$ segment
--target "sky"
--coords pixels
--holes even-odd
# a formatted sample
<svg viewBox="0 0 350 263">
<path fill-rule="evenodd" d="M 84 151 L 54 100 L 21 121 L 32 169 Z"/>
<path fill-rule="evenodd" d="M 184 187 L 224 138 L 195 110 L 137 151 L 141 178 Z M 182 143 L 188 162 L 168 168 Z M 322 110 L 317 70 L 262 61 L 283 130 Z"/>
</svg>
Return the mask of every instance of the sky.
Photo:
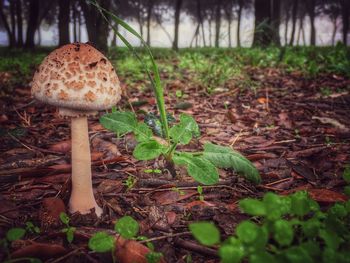
<svg viewBox="0 0 350 263">
<path fill-rule="evenodd" d="M 192 21 L 190 17 L 185 14 L 181 14 L 181 20 L 179 32 L 179 47 L 189 47 L 197 25 Z M 317 45 L 330 45 L 333 26 L 331 22 L 326 17 L 316 18 Z M 251 45 L 254 31 L 254 17 L 249 13 L 244 13 L 241 25 L 241 37 L 242 45 L 248 47 Z M 151 46 L 156 47 L 171 47 L 172 44 L 167 35 L 159 25 L 153 24 L 151 28 Z M 41 45 L 48 46 L 56 46 L 58 43 L 58 31 L 57 26 L 49 26 L 45 25 L 40 27 L 41 37 Z M 224 47 L 228 46 L 228 25 L 225 21 L 221 27 L 220 42 L 220 46 Z M 167 19 L 162 25 L 165 30 L 173 37 L 174 27 L 171 19 Z M 237 22 L 235 21 L 231 24 L 232 42 L 233 46 L 236 46 L 236 30 Z M 0 45 L 7 45 L 8 41 L 7 36 L 5 31 L 0 31 Z M 129 36 L 125 31 L 121 31 L 124 36 L 135 46 L 139 45 L 139 41 L 136 39 Z M 307 43 L 309 42 L 309 24 L 306 19 L 304 24 Z M 82 42 L 88 41 L 85 25 L 81 27 L 82 36 Z M 284 41 L 284 23 L 280 27 L 280 33 L 282 44 Z M 340 25 L 336 36 L 336 41 L 341 40 L 341 33 L 339 30 L 341 27 Z M 139 25 L 134 22 L 129 22 L 134 29 L 139 30 Z M 209 33 L 207 31 L 206 34 L 207 43 L 209 38 Z M 212 28 L 212 32 L 216 31 L 213 23 Z M 210 26 L 205 22 L 206 30 Z M 289 26 L 289 33 L 291 30 L 291 23 Z M 35 38 L 38 39 L 38 33 Z M 110 35 L 110 40 L 112 39 L 112 35 Z M 144 32 L 146 32 L 146 28 L 144 28 Z M 73 43 L 73 39 L 71 36 L 71 40 Z M 72 23 L 71 26 L 71 33 L 72 31 Z M 119 40 L 119 45 L 122 45 Z"/>
</svg>

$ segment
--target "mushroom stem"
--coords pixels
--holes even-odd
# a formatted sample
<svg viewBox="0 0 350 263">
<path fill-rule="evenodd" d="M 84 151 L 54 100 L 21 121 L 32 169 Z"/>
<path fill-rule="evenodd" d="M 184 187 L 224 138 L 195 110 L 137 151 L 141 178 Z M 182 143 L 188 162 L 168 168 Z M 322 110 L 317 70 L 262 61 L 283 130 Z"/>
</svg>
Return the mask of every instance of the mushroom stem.
<svg viewBox="0 0 350 263">
<path fill-rule="evenodd" d="M 88 125 L 86 115 L 81 117 L 72 117 L 71 120 L 72 152 L 72 191 L 69 203 L 69 209 L 71 213 L 78 212 L 82 214 L 88 214 L 92 208 L 95 208 L 95 212 L 98 217 L 102 214 L 102 209 L 97 204 L 94 197 L 92 185 L 91 162 L 90 148 L 88 132 Z"/>
</svg>

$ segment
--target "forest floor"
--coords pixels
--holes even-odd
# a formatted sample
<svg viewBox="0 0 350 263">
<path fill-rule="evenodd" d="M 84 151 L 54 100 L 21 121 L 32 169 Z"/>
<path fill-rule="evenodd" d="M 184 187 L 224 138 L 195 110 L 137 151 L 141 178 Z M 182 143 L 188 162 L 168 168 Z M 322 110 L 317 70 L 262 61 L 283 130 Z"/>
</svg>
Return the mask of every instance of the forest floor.
<svg viewBox="0 0 350 263">
<path fill-rule="evenodd" d="M 66 210 L 70 192 L 70 129 L 69 120 L 59 118 L 55 108 L 35 102 L 31 96 L 29 82 L 34 66 L 28 69 L 26 77 L 18 79 L 16 71 L 3 70 L 0 74 L 0 203 L 0 238 L 12 227 L 23 227 L 28 221 L 41 228 L 39 233 L 28 233 L 24 239 L 13 242 L 8 251 L 16 255 L 37 257 L 50 262 L 108 262 L 112 260 L 109 253 L 91 253 L 86 245 L 92 234 L 102 230 L 113 234 L 113 223 L 124 215 L 130 215 L 140 223 L 140 235 L 145 236 L 152 241 L 157 252 L 162 252 L 166 262 L 218 262 L 215 248 L 205 247 L 196 242 L 189 232 L 188 224 L 195 221 L 212 221 L 220 228 L 222 236 L 232 235 L 237 224 L 248 217 L 239 210 L 238 201 L 246 197 L 261 197 L 267 190 L 284 195 L 305 189 L 313 199 L 325 206 L 348 198 L 342 192 L 343 185 L 342 174 L 346 165 L 350 163 L 350 78 L 338 72 L 317 72 L 310 76 L 301 70 L 272 65 L 262 66 L 241 63 L 239 74 L 214 70 L 214 76 L 209 80 L 199 79 L 194 70 L 184 68 L 176 57 L 160 59 L 160 65 L 169 60 L 177 73 L 172 75 L 165 69 L 160 72 L 165 84 L 166 105 L 168 111 L 177 118 L 181 112 L 192 115 L 199 124 L 201 136 L 185 147 L 190 150 L 201 150 L 203 143 L 208 141 L 221 145 L 230 146 L 251 160 L 260 172 L 262 183 L 255 186 L 230 170 L 220 170 L 220 182 L 213 186 L 203 186 L 204 201 L 199 201 L 198 184 L 180 168 L 177 178 L 172 178 L 163 167 L 163 161 L 138 161 L 131 155 L 136 143 L 131 134 L 119 139 L 101 126 L 98 117 L 89 118 L 89 128 L 92 156 L 93 183 L 97 200 L 104 211 L 102 219 L 71 215 L 70 224 L 76 228 L 73 242 L 69 244 L 61 231 L 64 226 L 58 219 L 59 213 Z M 118 107 L 138 112 L 155 112 L 156 106 L 153 94 L 143 74 L 131 80 L 126 69 L 120 76 L 124 94 Z M 133 253 L 132 248 L 127 248 L 124 254 Z M 7 258 L 4 248 L 0 260 Z M 225 74 L 229 76 L 223 80 L 219 77 Z"/>
</svg>

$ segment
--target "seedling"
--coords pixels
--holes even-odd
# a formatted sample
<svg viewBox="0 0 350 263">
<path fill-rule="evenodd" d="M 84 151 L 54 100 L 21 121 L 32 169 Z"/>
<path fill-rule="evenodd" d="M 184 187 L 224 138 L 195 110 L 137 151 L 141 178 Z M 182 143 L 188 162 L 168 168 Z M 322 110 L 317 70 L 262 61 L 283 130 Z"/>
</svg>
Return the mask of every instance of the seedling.
<svg viewBox="0 0 350 263">
<path fill-rule="evenodd" d="M 185 192 L 180 189 L 177 187 L 172 187 L 171 190 L 178 193 L 180 195 L 185 195 Z"/>
<path fill-rule="evenodd" d="M 111 252 L 112 254 L 113 262 L 116 262 L 115 253 L 115 242 L 114 237 L 110 235 L 105 232 L 98 232 L 92 236 L 89 241 L 88 245 L 91 250 L 95 252 L 100 253 Z M 134 239 L 143 241 L 148 239 L 147 237 L 141 236 L 137 236 L 139 230 L 139 226 L 138 222 L 129 216 L 124 216 L 117 221 L 114 226 L 114 230 L 119 233 L 122 238 L 127 239 Z M 158 253 L 154 251 L 154 245 L 150 242 L 145 243 L 151 251 L 146 255 L 146 259 L 148 263 L 155 263 L 159 262 L 162 256 L 162 253 Z"/>
<path fill-rule="evenodd" d="M 161 82 L 158 67 L 149 48 L 141 36 L 125 22 L 114 14 L 103 8 L 95 1 L 90 2 L 99 10 L 101 14 L 111 26 L 115 33 L 142 64 L 144 69 L 148 76 L 154 91 L 159 113 L 159 122 L 162 128 L 154 134 L 160 136 L 165 140 L 160 142 L 152 135 L 155 131 L 146 123 L 138 122 L 136 116 L 133 112 L 126 112 L 118 111 L 106 114 L 100 118 L 101 124 L 107 129 L 115 132 L 120 135 L 124 135 L 128 133 L 134 133 L 138 143 L 133 152 L 134 157 L 139 160 L 151 160 L 162 156 L 166 163 L 166 167 L 174 177 L 176 173 L 174 165 L 186 166 L 189 175 L 193 177 L 196 181 L 205 185 L 210 185 L 218 182 L 219 176 L 216 167 L 221 168 L 234 168 L 237 172 L 242 174 L 255 183 L 260 183 L 260 177 L 258 171 L 248 160 L 238 153 L 233 151 L 229 148 L 214 145 L 209 143 L 204 146 L 204 152 L 198 154 L 176 151 L 178 145 L 185 145 L 189 144 L 193 137 L 198 137 L 200 133 L 198 125 L 194 119 L 190 116 L 185 114 L 181 114 L 178 123 L 169 128 L 168 115 L 165 108 L 164 91 Z M 140 40 L 149 56 L 150 69 L 147 64 L 115 26 L 110 23 L 110 19 Z"/>
<path fill-rule="evenodd" d="M 163 172 L 159 169 L 148 169 L 144 170 L 145 173 L 149 173 L 160 174 Z"/>
<path fill-rule="evenodd" d="M 199 199 L 200 201 L 204 201 L 203 189 L 202 186 L 197 186 L 197 191 L 199 195 Z"/>
<path fill-rule="evenodd" d="M 34 234 L 34 233 L 39 234 L 40 232 L 40 228 L 36 226 L 30 221 L 28 221 L 27 223 L 26 221 L 26 226 L 25 228 L 27 232 Z"/>
<path fill-rule="evenodd" d="M 133 188 L 137 181 L 135 177 L 131 175 L 127 176 L 129 177 L 122 183 L 127 187 L 127 191 L 128 191 Z"/>
<path fill-rule="evenodd" d="M 325 212 L 321 211 L 318 203 L 309 198 L 307 192 L 297 192 L 289 196 L 280 196 L 273 193 L 268 193 L 260 200 L 248 198 L 240 201 L 239 205 L 242 211 L 252 216 L 255 220 L 244 220 L 237 227 L 234 235 L 221 242 L 219 229 L 210 222 L 199 222 L 191 224 L 189 228 L 193 235 L 201 244 L 209 246 L 219 245 L 219 255 L 223 263 L 240 262 L 336 262 L 348 262 L 350 254 L 348 248 L 350 240 L 350 201 L 335 204 Z M 262 223 L 257 225 L 257 220 Z"/>
<path fill-rule="evenodd" d="M 76 228 L 75 227 L 71 227 L 69 223 L 70 221 L 70 219 L 66 213 L 62 212 L 60 214 L 60 219 L 61 221 L 66 227 L 61 230 L 62 232 L 66 234 L 66 238 L 69 243 L 73 243 L 72 242 L 74 238 L 74 233 L 76 230 Z"/>
</svg>

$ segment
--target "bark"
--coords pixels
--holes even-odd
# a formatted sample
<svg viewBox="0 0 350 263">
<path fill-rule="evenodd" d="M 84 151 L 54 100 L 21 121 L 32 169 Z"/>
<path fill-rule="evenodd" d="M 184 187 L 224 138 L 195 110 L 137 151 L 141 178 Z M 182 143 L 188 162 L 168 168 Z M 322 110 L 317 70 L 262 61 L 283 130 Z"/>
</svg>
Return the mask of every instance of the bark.
<svg viewBox="0 0 350 263">
<path fill-rule="evenodd" d="M 222 0 L 218 0 L 216 5 L 215 16 L 215 47 L 218 48 L 219 46 L 220 36 L 221 18 L 221 6 Z"/>
<path fill-rule="evenodd" d="M 147 15 L 147 41 L 146 41 L 148 46 L 150 46 L 151 42 L 150 32 L 151 22 L 152 14 L 153 4 L 154 4 L 153 0 L 148 0 Z"/>
<path fill-rule="evenodd" d="M 297 14 L 298 10 L 299 0 L 295 0 L 293 1 L 292 18 L 292 27 L 291 38 L 289 42 L 289 45 L 292 46 L 294 42 L 295 36 L 296 26 L 297 18 Z"/>
<path fill-rule="evenodd" d="M 190 43 L 190 48 L 192 48 L 193 41 L 198 37 L 200 27 L 200 23 L 198 23 L 194 34 Z"/>
<path fill-rule="evenodd" d="M 0 0 L 0 17 L 2 21 L 4 27 L 7 34 L 9 43 L 9 47 L 13 47 L 15 43 L 15 40 L 14 35 L 13 35 L 8 22 L 5 15 L 3 7 L 3 4 L 4 0 Z"/>
<path fill-rule="evenodd" d="M 335 45 L 335 39 L 338 26 L 337 25 L 337 18 L 336 16 L 333 20 L 332 18 L 333 28 L 333 29 L 331 41 L 333 46 Z"/>
<path fill-rule="evenodd" d="M 209 31 L 209 47 L 212 47 L 212 23 L 210 17 L 208 21 L 209 27 L 208 26 Z"/>
<path fill-rule="evenodd" d="M 69 43 L 70 42 L 69 35 L 69 26 L 70 4 L 70 0 L 59 0 L 59 14 L 58 19 L 59 39 L 59 46 L 61 46 Z"/>
<path fill-rule="evenodd" d="M 286 11 L 285 27 L 284 37 L 285 45 L 289 44 L 288 43 L 288 31 L 289 27 L 288 22 L 289 24 L 290 14 L 288 8 Z"/>
<path fill-rule="evenodd" d="M 256 46 L 267 46 L 271 44 L 280 45 L 279 31 L 280 17 L 280 0 L 255 0 L 255 25 L 253 45 Z"/>
<path fill-rule="evenodd" d="M 343 27 L 342 32 L 343 38 L 343 42 L 346 46 L 348 44 L 347 37 L 349 30 L 349 29 L 350 9 L 350 4 L 349 0 L 340 0 L 342 12 L 342 19 Z"/>
<path fill-rule="evenodd" d="M 236 34 L 237 40 L 237 46 L 240 47 L 241 47 L 240 30 L 241 24 L 241 20 L 243 5 L 243 0 L 239 0 L 238 3 L 239 4 L 237 16 L 237 30 Z"/>
<path fill-rule="evenodd" d="M 199 23 L 201 27 L 203 43 L 204 47 L 206 46 L 206 41 L 204 29 L 204 25 L 203 20 L 201 8 L 200 0 L 197 0 L 196 3 L 197 3 L 196 8 L 197 6 L 197 15 Z"/>
<path fill-rule="evenodd" d="M 78 42 L 77 31 L 77 12 L 75 3 L 72 3 L 72 8 L 73 24 L 73 38 L 74 42 Z"/>
<path fill-rule="evenodd" d="M 34 48 L 35 44 L 34 40 L 35 36 L 35 33 L 38 27 L 39 23 L 39 10 L 40 5 L 39 4 L 39 0 L 32 0 L 30 1 L 29 2 L 29 14 L 27 30 L 26 34 L 26 38 L 25 47 L 28 48 Z"/>
<path fill-rule="evenodd" d="M 107 43 L 109 28 L 108 23 L 100 13 L 96 7 L 87 4 L 85 0 L 80 0 L 80 4 L 82 8 L 83 12 L 85 18 L 89 41 L 93 43 L 99 51 L 107 52 L 108 48 L 108 43 Z M 103 8 L 108 10 L 110 6 L 110 0 L 99 0 L 98 3 Z"/>
<path fill-rule="evenodd" d="M 15 44 L 14 42 L 14 44 L 17 45 L 16 40 L 16 20 L 15 15 L 16 5 L 15 7 L 16 2 L 15 1 L 11 1 L 9 2 L 10 4 L 10 16 L 11 28 L 11 32 L 13 36 Z"/>
<path fill-rule="evenodd" d="M 17 27 L 17 47 L 23 47 L 23 27 L 22 10 L 22 0 L 16 0 L 16 9 Z"/>
<path fill-rule="evenodd" d="M 310 20 L 310 29 L 311 27 L 310 36 L 310 45 L 314 46 L 315 44 L 316 46 L 316 30 L 315 25 L 316 9 L 315 11 L 316 5 L 316 0 L 307 0 L 306 2 L 306 6 L 307 12 L 309 16 Z"/>
<path fill-rule="evenodd" d="M 174 34 L 173 49 L 177 51 L 178 49 L 179 30 L 180 17 L 182 2 L 183 4 L 183 0 L 176 0 L 175 9 L 175 19 L 174 30 Z"/>
</svg>

